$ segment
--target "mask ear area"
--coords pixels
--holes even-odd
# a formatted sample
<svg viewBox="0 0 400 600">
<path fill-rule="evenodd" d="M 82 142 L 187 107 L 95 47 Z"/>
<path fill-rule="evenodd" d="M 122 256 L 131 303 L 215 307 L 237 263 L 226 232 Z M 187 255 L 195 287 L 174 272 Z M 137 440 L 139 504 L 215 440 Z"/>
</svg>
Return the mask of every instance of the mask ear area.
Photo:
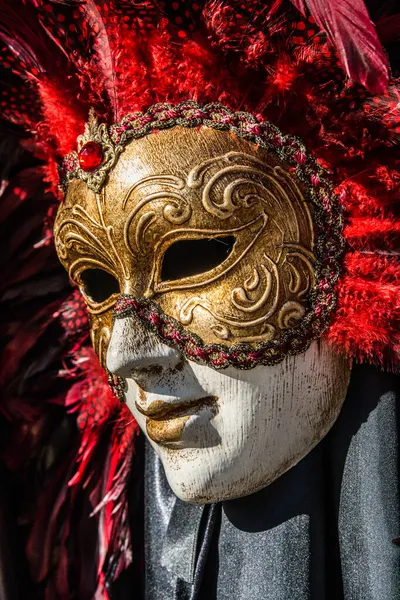
<svg viewBox="0 0 400 600">
<path fill-rule="evenodd" d="M 161 281 L 172 281 L 200 274 L 211 270 L 219 265 L 228 258 L 233 249 L 235 241 L 235 236 L 225 236 L 216 238 L 207 238 L 177 241 L 168 248 L 163 256 L 161 272 Z"/>
<path fill-rule="evenodd" d="M 80 279 L 82 283 L 84 295 L 91 301 L 95 303 L 102 303 L 109 299 L 112 295 L 120 293 L 120 288 L 118 280 L 112 275 L 103 269 L 95 268 L 89 268 L 80 273 Z"/>
</svg>

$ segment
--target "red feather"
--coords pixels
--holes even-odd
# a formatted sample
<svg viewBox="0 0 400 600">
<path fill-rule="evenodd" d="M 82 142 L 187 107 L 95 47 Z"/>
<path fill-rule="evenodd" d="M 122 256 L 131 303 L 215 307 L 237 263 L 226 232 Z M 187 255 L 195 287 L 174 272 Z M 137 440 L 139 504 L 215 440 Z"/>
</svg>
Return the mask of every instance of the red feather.
<svg viewBox="0 0 400 600">
<path fill-rule="evenodd" d="M 374 94 L 381 94 L 387 89 L 389 78 L 387 60 L 363 0 L 291 0 L 295 7 L 304 15 L 308 14 L 312 16 L 319 27 L 326 32 L 330 40 L 335 47 L 338 53 L 343 66 L 350 79 L 361 84 Z"/>
<path fill-rule="evenodd" d="M 13 53 L 21 62 L 25 63 L 27 73 L 38 75 L 45 72 L 49 63 L 48 46 L 41 35 L 40 26 L 34 19 L 30 19 L 27 14 L 22 14 L 6 0 L 0 0 L 0 39 L 11 48 Z"/>
<path fill-rule="evenodd" d="M 94 43 L 94 47 L 96 51 L 95 56 L 96 65 L 98 70 L 98 85 L 104 88 L 108 96 L 113 113 L 113 120 L 118 121 L 121 117 L 118 109 L 115 68 L 111 46 L 111 41 L 103 18 L 94 0 L 87 0 L 83 3 L 80 3 L 80 7 L 91 30 L 96 32 Z"/>
</svg>

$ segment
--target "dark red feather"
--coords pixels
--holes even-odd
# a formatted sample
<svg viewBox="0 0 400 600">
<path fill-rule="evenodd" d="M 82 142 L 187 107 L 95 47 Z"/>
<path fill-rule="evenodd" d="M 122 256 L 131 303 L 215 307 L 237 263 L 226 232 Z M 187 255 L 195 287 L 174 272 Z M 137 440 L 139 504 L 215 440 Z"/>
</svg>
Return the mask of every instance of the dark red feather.
<svg viewBox="0 0 400 600">
<path fill-rule="evenodd" d="M 81 4 L 80 8 L 91 30 L 97 33 L 94 39 L 95 59 L 98 72 L 98 85 L 104 89 L 108 97 L 112 109 L 114 121 L 118 121 L 122 116 L 119 114 L 117 96 L 115 67 L 111 47 L 111 41 L 102 16 L 94 0 L 88 0 Z"/>
<path fill-rule="evenodd" d="M 25 63 L 27 72 L 37 75 L 46 71 L 44 63 L 48 61 L 48 46 L 44 41 L 40 31 L 40 27 L 37 21 L 27 18 L 27 14 L 22 14 L 6 0 L 0 0 L 0 39 L 11 48 L 13 53 L 21 62 Z"/>
<path fill-rule="evenodd" d="M 295 7 L 304 15 L 308 14 L 312 16 L 319 27 L 326 32 L 330 40 L 337 50 L 342 64 L 350 79 L 365 86 L 372 94 L 381 94 L 387 89 L 389 78 L 387 61 L 374 26 L 370 18 L 363 0 L 291 0 Z"/>
</svg>

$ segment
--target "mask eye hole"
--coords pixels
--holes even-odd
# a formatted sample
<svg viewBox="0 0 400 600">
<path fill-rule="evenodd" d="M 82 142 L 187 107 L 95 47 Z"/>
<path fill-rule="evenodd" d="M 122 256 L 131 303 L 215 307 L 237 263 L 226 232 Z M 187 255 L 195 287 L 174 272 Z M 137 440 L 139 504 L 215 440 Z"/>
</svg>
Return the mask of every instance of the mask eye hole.
<svg viewBox="0 0 400 600">
<path fill-rule="evenodd" d="M 231 254 L 235 241 L 234 236 L 225 236 L 225 237 L 188 240 L 180 240 L 171 245 L 166 251 L 163 258 L 161 272 L 161 281 L 172 281 L 200 274 L 208 271 L 216 267 L 224 261 Z"/>
<path fill-rule="evenodd" d="M 96 268 L 85 269 L 80 275 L 80 278 L 83 285 L 83 290 L 88 299 L 96 303 L 101 303 L 109 299 L 114 294 L 120 294 L 120 289 L 118 281 L 114 276 L 103 270 Z"/>
</svg>

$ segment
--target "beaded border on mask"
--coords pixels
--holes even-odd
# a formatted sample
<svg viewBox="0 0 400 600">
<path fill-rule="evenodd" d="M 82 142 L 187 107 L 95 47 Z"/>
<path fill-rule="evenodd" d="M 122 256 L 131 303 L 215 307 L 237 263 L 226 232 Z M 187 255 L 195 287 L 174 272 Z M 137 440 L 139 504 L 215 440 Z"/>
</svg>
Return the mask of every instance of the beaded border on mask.
<svg viewBox="0 0 400 600">
<path fill-rule="evenodd" d="M 65 192 L 72 178 L 84 179 L 90 189 L 98 193 L 106 181 L 108 173 L 115 165 L 119 155 L 130 141 L 160 130 L 171 128 L 178 125 L 189 128 L 204 126 L 224 131 L 229 131 L 272 152 L 283 162 L 294 169 L 295 174 L 304 185 L 314 210 L 315 246 L 315 285 L 308 296 L 309 308 L 301 322 L 285 331 L 279 338 L 253 346 L 247 343 L 241 343 L 230 347 L 219 344 L 204 344 L 200 337 L 189 331 L 172 317 L 164 313 L 155 302 L 121 294 L 114 308 L 114 320 L 132 314 L 148 326 L 162 341 L 179 349 L 188 359 L 207 364 L 218 370 L 231 366 L 241 369 L 250 369 L 258 365 L 271 365 L 279 363 L 288 355 L 295 355 L 305 351 L 313 339 L 321 336 L 328 327 L 329 317 L 336 304 L 335 286 L 340 275 L 340 261 L 344 248 L 342 212 L 331 183 L 326 177 L 326 172 L 307 151 L 301 140 L 290 135 L 285 135 L 272 123 L 259 121 L 249 113 L 232 111 L 218 102 L 201 106 L 191 100 L 177 105 L 165 104 L 154 105 L 145 113 L 138 112 L 127 115 L 121 122 L 108 128 L 103 124 L 99 125 L 93 117 L 80 143 L 96 140 L 102 147 L 105 160 L 94 173 L 86 173 L 79 167 L 78 154 L 73 152 L 65 158 L 60 169 L 61 187 Z"/>
</svg>

